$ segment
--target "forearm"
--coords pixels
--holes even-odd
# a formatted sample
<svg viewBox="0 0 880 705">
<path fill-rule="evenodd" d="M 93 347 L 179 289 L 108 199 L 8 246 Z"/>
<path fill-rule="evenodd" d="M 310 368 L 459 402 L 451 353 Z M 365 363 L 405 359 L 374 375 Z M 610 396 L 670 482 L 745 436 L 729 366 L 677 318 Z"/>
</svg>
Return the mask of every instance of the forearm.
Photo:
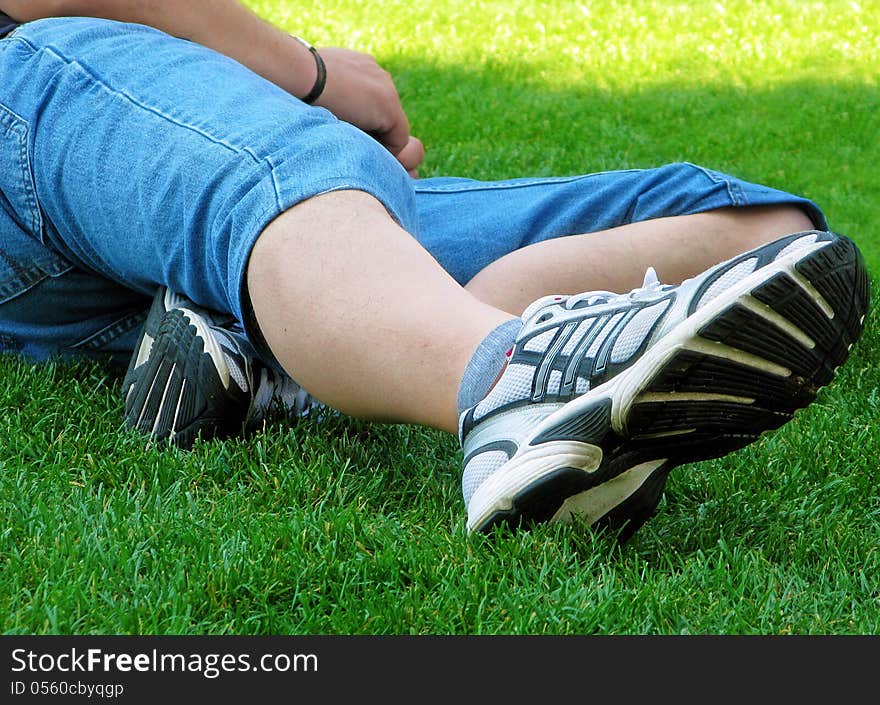
<svg viewBox="0 0 880 705">
<path fill-rule="evenodd" d="M 174 36 L 185 38 L 231 57 L 299 98 L 307 96 L 315 84 L 317 73 L 316 62 L 309 49 L 281 30 L 264 21 L 237 0 L 0 0 L 0 10 L 20 21 L 62 16 L 89 16 L 152 26 Z M 323 47 L 320 51 L 326 67 L 326 85 L 315 103 L 374 137 L 390 151 L 414 177 L 425 154 L 421 142 L 410 134 L 410 126 L 392 78 L 370 55 L 347 49 Z"/>
<path fill-rule="evenodd" d="M 305 47 L 284 32 L 260 18 L 236 0 L 80 0 L 0 0 L 0 9 L 21 22 L 55 16 L 88 16 L 149 25 L 175 36 L 191 40 L 229 56 L 296 96 L 308 94 L 317 76 L 314 59 Z"/>
</svg>

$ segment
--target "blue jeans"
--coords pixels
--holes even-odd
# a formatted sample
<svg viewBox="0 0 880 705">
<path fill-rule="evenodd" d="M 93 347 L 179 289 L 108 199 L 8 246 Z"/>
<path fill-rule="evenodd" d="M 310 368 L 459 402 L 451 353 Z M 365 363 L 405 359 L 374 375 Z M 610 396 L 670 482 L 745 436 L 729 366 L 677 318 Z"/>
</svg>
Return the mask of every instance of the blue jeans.
<svg viewBox="0 0 880 705">
<path fill-rule="evenodd" d="M 332 190 L 357 189 L 373 195 L 462 285 L 491 262 L 516 249 L 546 239 L 601 230 L 631 222 L 735 206 L 789 203 L 801 206 L 821 229 L 827 228 L 822 213 L 811 201 L 687 163 L 562 178 L 519 179 L 489 183 L 460 178 L 412 179 L 378 142 L 322 109 L 308 106 L 231 60 L 205 48 L 146 27 L 92 19 L 47 19 L 23 25 L 0 42 L 0 297 L 0 350 L 39 359 L 96 355 L 127 362 L 154 290 L 164 284 L 205 306 L 246 319 L 245 271 L 253 244 L 268 222 L 300 201 Z"/>
</svg>

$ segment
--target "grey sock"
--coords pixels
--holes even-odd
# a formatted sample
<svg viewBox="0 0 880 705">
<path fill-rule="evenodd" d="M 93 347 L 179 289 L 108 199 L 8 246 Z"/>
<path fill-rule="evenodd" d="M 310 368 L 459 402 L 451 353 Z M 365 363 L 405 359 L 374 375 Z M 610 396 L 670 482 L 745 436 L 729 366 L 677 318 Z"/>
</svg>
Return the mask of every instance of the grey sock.
<svg viewBox="0 0 880 705">
<path fill-rule="evenodd" d="M 508 351 L 513 348 L 516 336 L 522 325 L 521 319 L 513 319 L 502 324 L 492 331 L 480 344 L 474 353 L 466 368 L 458 391 L 457 400 L 459 414 L 480 402 L 488 393 L 506 364 Z"/>
</svg>

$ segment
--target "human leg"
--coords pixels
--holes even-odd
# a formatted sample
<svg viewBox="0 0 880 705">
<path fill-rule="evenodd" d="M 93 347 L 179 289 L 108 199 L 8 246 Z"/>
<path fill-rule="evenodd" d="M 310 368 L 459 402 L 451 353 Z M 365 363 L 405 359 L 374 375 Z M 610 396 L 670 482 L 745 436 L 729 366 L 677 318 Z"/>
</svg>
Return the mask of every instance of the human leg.
<svg viewBox="0 0 880 705">
<path fill-rule="evenodd" d="M 512 252 L 488 265 L 468 282 L 467 289 L 480 299 L 511 312 L 522 311 L 529 303 L 551 291 L 566 294 L 595 289 L 624 292 L 637 287 L 649 267 L 653 267 L 663 283 L 676 284 L 736 255 L 783 236 L 812 229 L 813 224 L 801 209 L 791 205 L 721 208 L 705 212 L 638 221 L 598 232 L 544 240 Z"/>
<path fill-rule="evenodd" d="M 389 217 L 376 200 L 357 192 L 336 192 L 314 198 L 291 209 L 270 225 L 256 242 L 248 270 L 248 287 L 256 319 L 267 345 L 284 368 L 312 393 L 339 411 L 364 418 L 414 422 L 456 432 L 458 385 L 471 354 L 486 334 L 512 317 L 482 303 L 459 286 L 415 240 Z M 300 266 L 296 277 L 284 277 L 293 259 L 316 266 Z"/>
<path fill-rule="evenodd" d="M 672 284 L 762 242 L 824 222 L 818 208 L 808 201 L 689 164 L 674 164 L 656 169 L 613 172 L 571 178 L 529 179 L 485 183 L 464 179 L 427 179 L 414 183 L 420 222 L 419 239 L 461 283 L 480 299 L 517 315 L 531 301 L 549 292 L 569 293 L 594 288 L 626 292 L 641 280 L 648 265 L 656 268 L 663 280 Z"/>
<path fill-rule="evenodd" d="M 118 283 L 83 270 L 51 244 L 48 233 L 52 226 L 41 206 L 34 141 L 34 114 L 23 104 L 43 101 L 42 95 L 26 95 L 38 87 L 43 94 L 50 91 L 48 78 L 28 67 L 24 69 L 12 38 L 0 39 L 0 163 L 3 167 L 0 171 L 0 352 L 21 355 L 38 360 L 54 357 L 92 357 L 111 362 L 123 370 L 144 319 L 148 297 Z"/>
<path fill-rule="evenodd" d="M 0 205 L 0 352 L 21 355 L 31 359 L 45 359 L 53 356 L 97 359 L 114 364 L 117 369 L 124 369 L 144 318 L 144 305 L 149 299 L 109 281 L 98 280 L 77 270 L 66 260 L 37 239 L 18 216 L 31 209 L 23 202 L 9 197 L 12 191 L 6 184 L 16 176 L 14 171 L 4 169 L 0 179 L 0 194 L 7 197 Z M 5 150 L 12 144 L 4 139 L 7 134 L 0 136 L 0 163 L 13 166 L 21 153 L 16 145 L 13 153 Z"/>
<path fill-rule="evenodd" d="M 574 177 L 521 179 L 492 182 L 447 178 L 425 179 L 415 185 L 421 228 L 420 241 L 458 281 L 482 299 L 518 314 L 530 300 L 548 293 L 567 293 L 593 289 L 628 291 L 641 281 L 647 266 L 653 266 L 664 281 L 674 284 L 738 253 L 787 234 L 827 226 L 820 210 L 812 201 L 688 163 L 675 163 L 656 168 L 605 172 Z"/>
<path fill-rule="evenodd" d="M 4 44 L 10 112 L 22 115 L 39 204 L 33 211 L 46 216 L 31 235 L 64 260 L 66 268 L 93 282 L 110 282 L 139 295 L 142 316 L 148 295 L 163 285 L 183 294 L 195 304 L 244 322 L 242 295 L 246 266 L 254 242 L 278 233 L 279 246 L 269 251 L 282 257 L 278 285 L 298 286 L 298 273 L 319 275 L 300 305 L 307 309 L 307 300 L 346 292 L 351 304 L 324 312 L 325 325 L 339 329 L 343 325 L 364 334 L 358 349 L 339 370 L 327 369 L 333 380 L 345 378 L 348 392 L 369 395 L 362 378 L 351 380 L 363 358 L 373 357 L 378 367 L 389 365 L 387 340 L 421 355 L 429 344 L 442 346 L 431 370 L 438 387 L 458 374 L 465 348 L 484 336 L 480 326 L 511 318 L 477 301 L 453 282 L 401 227 L 417 228 L 410 182 L 398 163 L 370 138 L 319 109 L 309 108 L 219 55 L 148 29 L 91 20 L 49 20 L 25 26 Z M 340 405 L 355 412 L 455 428 L 455 384 L 427 396 L 417 408 L 399 410 L 385 391 L 387 411 L 343 396 Z M 420 283 L 423 297 L 398 295 L 399 315 L 376 319 L 380 326 L 362 325 L 350 312 L 366 309 L 381 298 L 384 311 L 396 303 L 381 286 L 399 272 Z M 313 209 L 347 198 L 360 209 L 346 222 L 328 219 L 315 234 L 299 233 L 290 224 L 303 218 L 314 225 Z M 426 337 L 424 318 L 450 297 L 457 297 L 457 319 L 439 339 Z M 395 373 L 412 382 L 418 376 L 403 371 L 413 358 L 400 355 Z M 260 299 L 263 289 L 257 276 L 256 294 L 260 318 L 271 320 Z M 282 358 L 299 343 L 274 341 Z M 164 394 L 170 388 L 152 379 L 148 385 Z M 374 275 L 357 280 L 353 264 Z M 143 71 L 130 72 L 131 64 L 151 62 Z M 341 278 L 333 280 L 332 262 L 339 261 Z M 308 239 L 323 236 L 334 248 Z M 301 239 L 302 253 L 287 245 Z M 330 226 L 341 228 L 346 237 L 335 235 Z M 406 334 L 418 341 L 404 344 Z"/>
</svg>

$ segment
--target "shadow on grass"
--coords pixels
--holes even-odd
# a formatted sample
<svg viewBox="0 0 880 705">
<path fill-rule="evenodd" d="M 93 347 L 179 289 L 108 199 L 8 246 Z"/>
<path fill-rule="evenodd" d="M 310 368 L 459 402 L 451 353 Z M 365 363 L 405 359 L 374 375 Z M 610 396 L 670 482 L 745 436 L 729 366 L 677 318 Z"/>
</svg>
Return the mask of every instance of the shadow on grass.
<svg viewBox="0 0 880 705">
<path fill-rule="evenodd" d="M 718 85 L 686 86 L 660 84 L 615 90 L 576 85 L 560 89 L 518 79 L 502 69 L 443 67 L 402 62 L 391 65 L 415 133 L 428 147 L 424 175 L 451 175 L 487 179 L 523 176 L 562 175 L 627 168 L 651 167 L 674 161 L 690 161 L 814 199 L 825 210 L 832 227 L 859 240 L 873 269 L 880 267 L 880 173 L 876 168 L 877 136 L 880 132 L 880 92 L 875 84 L 795 82 L 757 89 Z"/>
</svg>

